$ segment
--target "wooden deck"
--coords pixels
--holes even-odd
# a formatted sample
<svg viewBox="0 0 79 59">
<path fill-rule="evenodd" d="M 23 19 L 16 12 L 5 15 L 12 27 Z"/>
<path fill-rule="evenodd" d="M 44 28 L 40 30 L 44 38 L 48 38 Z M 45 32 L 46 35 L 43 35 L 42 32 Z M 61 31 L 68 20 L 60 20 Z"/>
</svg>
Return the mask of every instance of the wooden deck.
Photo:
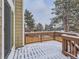
<svg viewBox="0 0 79 59">
<path fill-rule="evenodd" d="M 78 33 L 64 32 L 60 32 L 46 31 L 42 31 L 40 32 L 25 32 L 25 36 L 24 43 L 25 44 L 29 43 L 27 44 L 31 43 L 40 42 L 51 41 L 55 40 L 56 41 L 62 42 L 62 51 L 64 55 L 72 57 L 70 58 L 73 59 L 77 59 L 79 54 L 79 34 Z"/>
<path fill-rule="evenodd" d="M 58 32 L 29 32 L 31 33 L 27 32 L 29 33 L 25 33 L 24 46 L 19 48 L 20 47 L 16 47 L 17 49 L 15 51 L 11 52 L 8 58 L 9 59 L 79 59 L 79 36 L 73 33 Z"/>
<path fill-rule="evenodd" d="M 7 58 L 10 59 L 70 59 L 70 58 L 62 54 L 62 43 L 55 41 L 46 41 L 48 42 L 44 42 L 40 43 L 41 42 L 36 43 L 28 44 L 23 47 L 16 49 L 13 55 L 11 53 L 10 56 Z"/>
</svg>

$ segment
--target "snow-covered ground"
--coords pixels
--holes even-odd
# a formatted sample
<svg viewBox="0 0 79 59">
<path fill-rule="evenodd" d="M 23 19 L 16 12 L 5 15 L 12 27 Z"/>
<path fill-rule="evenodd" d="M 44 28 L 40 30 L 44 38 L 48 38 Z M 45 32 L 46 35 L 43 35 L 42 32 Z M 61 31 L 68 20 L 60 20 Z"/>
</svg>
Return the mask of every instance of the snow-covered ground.
<svg viewBox="0 0 79 59">
<path fill-rule="evenodd" d="M 54 41 L 46 41 L 48 42 L 36 43 L 26 45 L 23 47 L 16 49 L 16 51 L 11 53 L 8 58 L 9 59 L 70 59 L 70 58 L 63 55 L 62 52 L 62 44 L 60 42 Z"/>
</svg>

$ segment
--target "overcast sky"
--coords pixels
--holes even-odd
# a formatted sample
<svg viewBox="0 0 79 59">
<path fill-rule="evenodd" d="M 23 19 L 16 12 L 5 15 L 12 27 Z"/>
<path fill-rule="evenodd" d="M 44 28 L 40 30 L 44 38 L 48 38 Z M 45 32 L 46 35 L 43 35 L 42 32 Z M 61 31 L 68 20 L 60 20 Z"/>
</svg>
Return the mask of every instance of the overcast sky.
<svg viewBox="0 0 79 59">
<path fill-rule="evenodd" d="M 30 11 L 30 13 L 31 11 L 34 16 L 32 17 L 35 19 L 35 23 L 42 23 L 43 25 L 51 23 L 50 22 L 50 17 L 51 19 L 53 15 L 51 15 L 52 10 L 50 9 L 54 8 L 54 3 L 53 5 L 54 0 L 24 0 L 24 9 L 26 9 Z"/>
</svg>

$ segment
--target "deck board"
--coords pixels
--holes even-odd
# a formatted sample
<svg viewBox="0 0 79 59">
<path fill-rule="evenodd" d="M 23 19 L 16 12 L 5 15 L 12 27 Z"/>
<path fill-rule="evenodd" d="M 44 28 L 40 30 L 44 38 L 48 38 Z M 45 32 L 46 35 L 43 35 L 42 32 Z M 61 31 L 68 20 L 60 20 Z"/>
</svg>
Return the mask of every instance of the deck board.
<svg viewBox="0 0 79 59">
<path fill-rule="evenodd" d="M 56 41 L 48 41 L 48 42 L 42 42 L 42 43 L 33 43 L 33 44 L 29 44 L 24 46 L 24 47 L 18 48 L 15 52 L 15 54 L 14 57 L 12 59 L 70 59 L 69 57 L 67 57 L 62 54 L 62 44 L 60 42 L 56 42 Z M 11 58 L 10 59 L 11 59 Z"/>
</svg>

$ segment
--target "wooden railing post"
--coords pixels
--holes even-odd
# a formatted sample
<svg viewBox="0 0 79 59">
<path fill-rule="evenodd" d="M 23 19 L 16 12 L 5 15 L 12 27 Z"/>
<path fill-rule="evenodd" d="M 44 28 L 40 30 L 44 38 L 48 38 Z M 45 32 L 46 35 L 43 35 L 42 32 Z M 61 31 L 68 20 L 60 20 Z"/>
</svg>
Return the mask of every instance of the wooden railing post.
<svg viewBox="0 0 79 59">
<path fill-rule="evenodd" d="M 62 45 L 62 53 L 67 56 L 67 54 L 65 52 L 69 51 L 67 50 L 68 46 L 67 48 L 68 45 L 66 40 L 64 39 L 63 38 Z"/>
<path fill-rule="evenodd" d="M 62 45 L 62 51 L 65 56 L 64 50 L 65 52 L 65 40 L 63 38 Z"/>
<path fill-rule="evenodd" d="M 40 35 L 38 36 L 40 41 L 42 41 L 40 39 Z"/>
<path fill-rule="evenodd" d="M 24 40 L 24 46 L 26 43 L 26 35 L 25 33 Z"/>
<path fill-rule="evenodd" d="M 40 37 L 41 43 L 42 41 L 42 35 L 41 33 Z"/>
<path fill-rule="evenodd" d="M 53 34 L 53 39 L 55 40 L 56 39 L 55 32 Z"/>
<path fill-rule="evenodd" d="M 39 34 L 39 39 L 41 43 L 42 41 L 42 34 Z"/>
</svg>

